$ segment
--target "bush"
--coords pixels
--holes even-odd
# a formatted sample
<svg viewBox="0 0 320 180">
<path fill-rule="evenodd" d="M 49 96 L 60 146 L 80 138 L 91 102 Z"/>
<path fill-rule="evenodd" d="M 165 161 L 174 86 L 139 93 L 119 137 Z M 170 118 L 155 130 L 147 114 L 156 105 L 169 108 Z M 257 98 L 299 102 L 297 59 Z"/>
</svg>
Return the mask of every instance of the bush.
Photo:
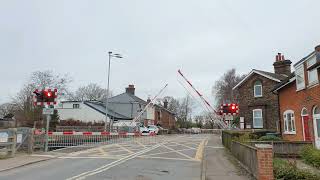
<svg viewBox="0 0 320 180">
<path fill-rule="evenodd" d="M 307 146 L 304 148 L 303 149 L 301 153 L 301 156 L 307 164 L 309 164 L 319 169 L 320 169 L 320 150 L 318 150 L 314 148 L 311 146 Z"/>
<path fill-rule="evenodd" d="M 279 137 L 272 135 L 265 135 L 267 136 L 263 136 L 258 139 L 260 141 L 279 141 L 283 140 Z"/>
<path fill-rule="evenodd" d="M 294 162 L 290 162 L 282 159 L 277 159 L 277 158 L 273 160 L 273 167 L 274 175 L 275 179 L 290 180 L 304 180 L 302 179 L 309 180 L 319 180 L 320 178 L 320 176 L 319 176 L 308 171 L 303 170 L 299 170 L 296 166 Z"/>
</svg>

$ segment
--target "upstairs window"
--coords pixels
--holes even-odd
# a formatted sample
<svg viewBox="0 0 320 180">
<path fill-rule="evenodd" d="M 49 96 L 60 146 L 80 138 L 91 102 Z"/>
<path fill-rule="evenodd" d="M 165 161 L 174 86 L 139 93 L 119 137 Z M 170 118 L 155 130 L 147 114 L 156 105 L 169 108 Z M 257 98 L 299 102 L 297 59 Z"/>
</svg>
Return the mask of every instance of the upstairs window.
<svg viewBox="0 0 320 180">
<path fill-rule="evenodd" d="M 285 111 L 283 115 L 284 123 L 284 133 L 289 134 L 294 134 L 296 133 L 295 122 L 294 111 L 290 110 L 286 110 L 288 111 Z"/>
<path fill-rule="evenodd" d="M 73 109 L 79 109 L 80 107 L 80 105 L 78 104 L 73 104 Z"/>
<path fill-rule="evenodd" d="M 304 71 L 303 64 L 299 66 L 296 69 L 296 82 L 297 90 L 301 90 L 305 88 L 305 84 Z"/>
<path fill-rule="evenodd" d="M 313 85 L 318 83 L 318 76 L 317 69 L 312 69 L 314 70 L 309 70 L 308 73 L 308 86 Z M 312 65 L 316 64 L 316 57 L 314 56 L 313 58 L 307 61 L 307 68 L 311 67 Z"/>
<path fill-rule="evenodd" d="M 254 97 L 262 97 L 262 85 L 261 81 L 256 81 L 254 84 Z"/>
</svg>

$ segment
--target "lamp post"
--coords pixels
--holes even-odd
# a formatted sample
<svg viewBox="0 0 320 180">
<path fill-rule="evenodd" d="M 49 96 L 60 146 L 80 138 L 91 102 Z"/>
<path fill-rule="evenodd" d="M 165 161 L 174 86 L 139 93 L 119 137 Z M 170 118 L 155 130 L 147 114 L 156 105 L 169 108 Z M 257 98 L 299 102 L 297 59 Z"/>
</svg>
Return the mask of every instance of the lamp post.
<svg viewBox="0 0 320 180">
<path fill-rule="evenodd" d="M 110 66 L 111 58 L 113 57 L 117 58 L 121 58 L 123 57 L 119 54 L 113 54 L 110 50 L 108 53 L 108 70 L 107 75 L 108 73 L 107 78 L 107 89 L 106 106 L 106 112 L 105 117 L 106 115 L 105 124 L 105 128 L 104 126 L 105 131 L 107 130 L 108 114 L 108 108 L 109 96 L 109 92 L 110 76 Z M 110 129 L 110 133 L 112 130 L 112 126 L 113 122 L 111 122 L 111 118 L 109 123 Z"/>
</svg>

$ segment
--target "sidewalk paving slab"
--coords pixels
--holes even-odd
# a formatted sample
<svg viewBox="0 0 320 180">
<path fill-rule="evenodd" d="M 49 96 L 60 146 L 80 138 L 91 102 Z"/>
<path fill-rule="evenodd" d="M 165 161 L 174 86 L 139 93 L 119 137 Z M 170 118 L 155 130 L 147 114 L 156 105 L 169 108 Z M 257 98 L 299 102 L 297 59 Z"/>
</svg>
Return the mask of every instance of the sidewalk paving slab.
<svg viewBox="0 0 320 180">
<path fill-rule="evenodd" d="M 0 172 L 7 171 L 12 169 L 17 168 L 28 165 L 48 160 L 53 159 L 53 157 L 47 156 L 33 156 L 29 154 L 16 154 L 16 156 L 12 158 L 0 159 Z"/>
<path fill-rule="evenodd" d="M 218 180 L 216 179 L 223 180 L 248 180 L 253 179 L 239 164 L 237 160 L 223 147 L 221 143 L 221 139 L 216 136 L 212 136 L 208 141 L 208 143 L 205 148 L 204 152 L 202 168 L 203 169 L 202 174 L 201 180 Z"/>
</svg>

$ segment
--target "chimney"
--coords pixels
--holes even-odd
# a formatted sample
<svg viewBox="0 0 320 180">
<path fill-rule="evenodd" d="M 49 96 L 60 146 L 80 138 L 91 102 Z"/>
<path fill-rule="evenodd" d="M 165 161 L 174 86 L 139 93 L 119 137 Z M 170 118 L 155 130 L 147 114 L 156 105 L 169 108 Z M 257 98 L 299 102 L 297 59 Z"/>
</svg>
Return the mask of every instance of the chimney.
<svg viewBox="0 0 320 180">
<path fill-rule="evenodd" d="M 134 85 L 129 85 L 126 89 L 126 93 L 133 95 L 135 95 L 135 89 Z"/>
<path fill-rule="evenodd" d="M 151 101 L 150 97 L 150 95 L 147 100 L 148 105 Z"/>
<path fill-rule="evenodd" d="M 319 45 L 315 47 L 315 52 L 317 61 L 320 62 L 320 45 Z"/>
<path fill-rule="evenodd" d="M 168 102 L 165 98 L 164 103 L 164 108 L 167 109 L 168 107 Z"/>
<path fill-rule="evenodd" d="M 289 76 L 291 73 L 291 63 L 293 63 L 289 60 L 286 60 L 284 56 L 280 53 L 279 52 L 276 56 L 276 60 L 273 64 L 275 73 L 278 74 L 280 74 Z"/>
</svg>

